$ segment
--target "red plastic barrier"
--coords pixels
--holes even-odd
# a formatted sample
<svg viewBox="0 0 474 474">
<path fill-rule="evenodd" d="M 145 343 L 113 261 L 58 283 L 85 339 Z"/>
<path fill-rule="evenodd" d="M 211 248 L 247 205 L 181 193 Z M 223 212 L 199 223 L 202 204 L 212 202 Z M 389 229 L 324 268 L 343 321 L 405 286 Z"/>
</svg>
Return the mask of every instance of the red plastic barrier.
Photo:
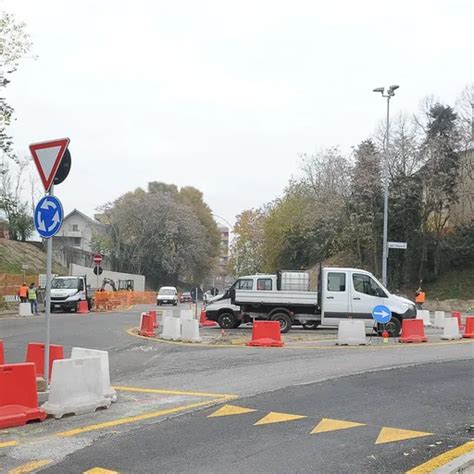
<svg viewBox="0 0 474 474">
<path fill-rule="evenodd" d="M 4 354 L 4 347 L 3 342 L 4 341 L 0 340 L 0 365 L 1 365 L 5 363 Z"/>
<path fill-rule="evenodd" d="M 31 363 L 23 363 L 21 364 L 6 364 L 0 366 L 0 429 L 8 428 L 25 425 L 29 421 L 36 420 L 43 421 L 46 417 L 46 413 L 38 407 L 38 402 L 36 388 L 36 381 L 35 366 Z"/>
<path fill-rule="evenodd" d="M 461 322 L 461 312 L 455 311 L 452 312 L 452 317 L 457 319 L 458 323 L 458 327 L 460 331 L 464 329 L 464 327 Z"/>
<path fill-rule="evenodd" d="M 217 323 L 214 321 L 208 320 L 206 311 L 204 308 L 201 310 L 199 324 L 202 327 L 213 327 L 217 326 Z"/>
<path fill-rule="evenodd" d="M 427 341 L 426 335 L 425 337 L 423 320 L 419 319 L 404 319 L 402 323 L 402 335 L 400 338 L 400 342 L 405 343 L 418 343 Z"/>
<path fill-rule="evenodd" d="M 470 316 L 466 318 L 466 322 L 463 338 L 474 338 L 474 316 Z"/>
<path fill-rule="evenodd" d="M 45 347 L 44 343 L 29 343 L 27 347 L 26 362 L 30 362 L 35 364 L 37 377 L 44 377 L 44 357 Z M 50 344 L 49 349 L 49 380 L 51 380 L 53 361 L 57 359 L 64 359 L 64 353 L 62 345 L 58 345 Z"/>
<path fill-rule="evenodd" d="M 253 325 L 252 334 L 252 340 L 245 345 L 249 346 L 272 347 L 281 347 L 285 344 L 281 340 L 280 325 L 278 321 L 254 321 Z"/>
<path fill-rule="evenodd" d="M 154 330 L 154 326 L 153 317 L 149 314 L 143 314 L 141 320 L 141 326 L 139 332 L 140 335 L 150 337 L 154 337 L 155 335 Z"/>
<path fill-rule="evenodd" d="M 86 300 L 82 300 L 78 302 L 77 309 L 77 314 L 88 314 L 89 312 L 88 303 Z"/>
<path fill-rule="evenodd" d="M 159 326 L 157 318 L 157 314 L 156 310 L 151 310 L 147 313 L 152 317 L 153 321 L 153 326 L 154 328 L 158 328 Z"/>
</svg>

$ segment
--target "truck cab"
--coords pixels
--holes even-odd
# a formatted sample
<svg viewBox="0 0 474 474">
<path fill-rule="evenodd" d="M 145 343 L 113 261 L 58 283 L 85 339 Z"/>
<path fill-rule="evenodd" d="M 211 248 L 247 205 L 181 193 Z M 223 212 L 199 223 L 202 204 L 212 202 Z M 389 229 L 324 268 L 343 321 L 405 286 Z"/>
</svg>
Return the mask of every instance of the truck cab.
<svg viewBox="0 0 474 474">
<path fill-rule="evenodd" d="M 87 301 L 90 310 L 92 307 L 92 299 L 87 284 L 86 276 L 59 276 L 54 278 L 51 283 L 51 311 L 57 310 L 66 311 L 77 311 L 79 301 Z"/>
</svg>

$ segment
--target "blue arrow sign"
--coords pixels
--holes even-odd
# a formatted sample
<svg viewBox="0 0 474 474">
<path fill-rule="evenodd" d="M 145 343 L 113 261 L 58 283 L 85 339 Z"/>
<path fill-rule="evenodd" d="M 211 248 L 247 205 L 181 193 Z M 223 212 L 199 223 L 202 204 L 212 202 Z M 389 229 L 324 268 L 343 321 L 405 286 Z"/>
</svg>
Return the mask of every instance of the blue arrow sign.
<svg viewBox="0 0 474 474">
<path fill-rule="evenodd" d="M 383 305 L 378 305 L 374 307 L 372 311 L 372 315 L 373 319 L 379 323 L 384 324 L 388 323 L 391 320 L 392 316 L 391 310 L 387 307 Z"/>
<path fill-rule="evenodd" d="M 64 215 L 62 205 L 58 198 L 47 195 L 40 200 L 36 206 L 34 214 L 34 222 L 36 230 L 42 238 L 49 238 L 55 235 L 61 228 Z"/>
</svg>

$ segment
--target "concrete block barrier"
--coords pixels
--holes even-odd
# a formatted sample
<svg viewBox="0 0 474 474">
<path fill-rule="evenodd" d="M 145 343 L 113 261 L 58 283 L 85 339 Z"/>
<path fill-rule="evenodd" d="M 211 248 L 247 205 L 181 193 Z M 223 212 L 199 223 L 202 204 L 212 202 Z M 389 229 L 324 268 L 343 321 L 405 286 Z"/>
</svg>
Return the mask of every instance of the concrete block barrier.
<svg viewBox="0 0 474 474">
<path fill-rule="evenodd" d="M 181 323 L 180 319 L 172 317 L 168 317 L 163 319 L 163 331 L 160 338 L 167 340 L 177 340 L 175 341 L 181 340 Z"/>
<path fill-rule="evenodd" d="M 117 395 L 115 390 L 111 387 L 110 380 L 109 355 L 107 351 L 97 350 L 85 348 L 77 347 L 72 347 L 71 358 L 74 359 L 88 357 L 99 357 L 101 366 L 101 375 L 103 390 L 104 388 L 103 394 L 105 397 L 111 399 L 112 403 L 117 401 Z"/>
<path fill-rule="evenodd" d="M 359 320 L 343 320 L 339 321 L 338 330 L 338 336 L 336 341 L 336 345 L 367 345 L 368 343 L 366 336 L 366 332 L 364 322 Z"/>
<path fill-rule="evenodd" d="M 111 404 L 111 399 L 104 396 L 104 391 L 102 375 L 101 362 L 100 357 L 86 357 L 84 358 L 55 360 L 53 364 L 53 373 L 50 386 L 50 392 L 48 401 L 42 405 L 42 409 L 49 415 L 59 418 L 67 414 L 73 414 L 77 415 L 95 412 L 99 408 L 109 408 Z"/>
<path fill-rule="evenodd" d="M 441 329 L 445 328 L 444 327 L 445 321 L 445 312 L 443 311 L 435 311 L 434 326 L 435 327 Z"/>
<path fill-rule="evenodd" d="M 193 311 L 191 310 L 180 310 L 180 320 L 182 321 L 186 320 L 190 320 L 194 319 Z"/>
<path fill-rule="evenodd" d="M 246 343 L 247 346 L 262 347 L 282 347 L 285 345 L 281 339 L 280 323 L 277 321 L 259 321 L 255 320 L 252 327 L 252 340 Z"/>
<path fill-rule="evenodd" d="M 30 303 L 20 303 L 19 306 L 19 316 L 24 317 L 28 316 L 32 316 L 31 305 Z"/>
<path fill-rule="evenodd" d="M 458 321 L 457 318 L 449 317 L 445 319 L 445 323 L 443 333 L 441 339 L 446 340 L 456 340 L 461 339 L 461 335 L 459 329 Z"/>
<path fill-rule="evenodd" d="M 430 313 L 428 310 L 417 310 L 416 319 L 420 319 L 424 321 L 423 322 L 424 327 L 429 327 L 431 326 Z"/>
<path fill-rule="evenodd" d="M 182 340 L 185 342 L 201 342 L 202 340 L 199 334 L 199 322 L 194 319 L 190 320 L 183 320 L 181 324 L 182 324 Z"/>
</svg>

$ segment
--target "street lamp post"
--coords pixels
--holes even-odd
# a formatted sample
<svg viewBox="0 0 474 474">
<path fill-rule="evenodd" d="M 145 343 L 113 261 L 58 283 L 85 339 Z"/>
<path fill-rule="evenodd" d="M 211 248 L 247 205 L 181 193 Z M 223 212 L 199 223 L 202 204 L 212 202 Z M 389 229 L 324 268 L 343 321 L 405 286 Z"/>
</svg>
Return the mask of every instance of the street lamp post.
<svg viewBox="0 0 474 474">
<path fill-rule="evenodd" d="M 383 241 L 382 264 L 382 282 L 385 287 L 387 286 L 387 274 L 388 252 L 388 177 L 389 155 L 389 120 L 390 100 L 395 94 L 395 90 L 400 87 L 397 85 L 392 85 L 386 90 L 382 87 L 373 89 L 372 91 L 381 93 L 382 97 L 387 98 L 387 107 L 385 147 L 384 168 L 384 203 L 383 226 Z"/>
</svg>

